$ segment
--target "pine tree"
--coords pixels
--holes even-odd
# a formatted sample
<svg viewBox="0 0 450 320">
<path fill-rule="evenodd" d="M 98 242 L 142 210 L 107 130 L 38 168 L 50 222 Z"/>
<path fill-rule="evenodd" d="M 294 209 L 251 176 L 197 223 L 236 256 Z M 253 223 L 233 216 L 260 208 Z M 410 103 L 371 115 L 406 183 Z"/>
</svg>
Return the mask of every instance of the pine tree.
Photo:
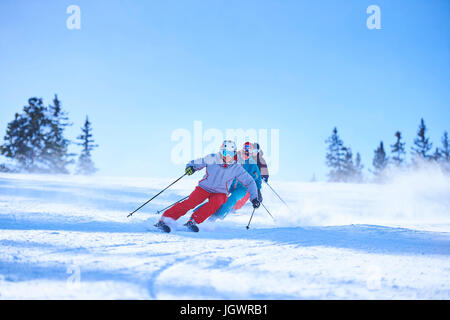
<svg viewBox="0 0 450 320">
<path fill-rule="evenodd" d="M 347 182 L 351 182 L 352 181 L 355 174 L 355 166 L 353 160 L 353 156 L 352 151 L 350 147 L 344 147 L 345 151 L 343 170 L 344 172 L 343 181 Z"/>
<path fill-rule="evenodd" d="M 424 121 L 422 117 L 417 134 L 417 138 L 414 141 L 414 146 L 411 148 L 413 156 L 413 160 L 420 158 L 428 160 L 432 158 L 428 153 L 432 148 L 432 143 L 430 142 L 428 137 L 426 137 L 426 133 L 427 129 Z"/>
<path fill-rule="evenodd" d="M 97 170 L 91 158 L 91 151 L 95 148 L 99 146 L 95 144 L 92 138 L 92 132 L 91 124 L 88 119 L 87 115 L 84 125 L 81 129 L 83 133 L 76 138 L 81 141 L 78 145 L 82 146 L 82 150 L 80 155 L 78 159 L 77 166 L 76 174 L 89 175 L 94 174 Z"/>
<path fill-rule="evenodd" d="M 34 98 L 28 99 L 28 105 L 23 108 L 24 113 L 20 114 L 16 113 L 14 120 L 8 123 L 6 134 L 4 138 L 5 143 L 1 147 L 1 152 L 5 157 L 10 158 L 16 161 L 21 171 L 36 172 L 41 172 L 45 171 L 45 167 L 41 164 L 41 157 L 44 152 L 46 128 L 49 124 L 49 120 L 46 116 L 46 108 L 43 104 L 42 99 Z"/>
<path fill-rule="evenodd" d="M 449 132 L 445 131 L 441 139 L 442 145 L 442 149 L 440 149 L 441 157 L 443 162 L 448 163 L 450 163 L 450 146 L 449 142 L 448 133 Z"/>
<path fill-rule="evenodd" d="M 436 147 L 434 152 L 432 156 L 430 156 L 430 160 L 431 159 L 438 163 L 441 162 L 442 155 L 440 149 L 437 147 Z"/>
<path fill-rule="evenodd" d="M 362 182 L 363 178 L 363 176 L 362 172 L 363 166 L 361 162 L 361 157 L 359 153 L 356 154 L 355 160 L 353 160 L 353 155 L 352 151 L 350 147 L 344 147 L 345 151 L 344 170 L 344 176 L 343 181 L 348 182 Z"/>
<path fill-rule="evenodd" d="M 448 135 L 447 131 L 445 131 L 441 139 L 442 144 L 442 148 L 440 149 L 439 150 L 439 157 L 440 155 L 439 161 L 445 171 L 450 172 L 450 147 Z"/>
<path fill-rule="evenodd" d="M 53 100 L 53 105 L 49 105 L 48 109 L 49 111 L 49 131 L 45 138 L 45 149 L 43 159 L 48 167 L 50 172 L 57 173 L 69 173 L 69 172 L 66 166 L 74 162 L 71 158 L 75 155 L 68 153 L 68 147 L 70 143 L 70 140 L 66 139 L 63 134 L 66 127 L 71 125 L 68 121 L 67 113 L 62 110 L 60 101 L 56 94 Z"/>
<path fill-rule="evenodd" d="M 374 152 L 373 164 L 374 168 L 374 175 L 379 176 L 383 171 L 386 167 L 388 163 L 388 158 L 385 151 L 383 142 L 381 141 L 379 146 Z"/>
<path fill-rule="evenodd" d="M 364 179 L 363 175 L 363 171 L 362 171 L 364 167 L 362 164 L 360 153 L 357 153 L 356 155 L 354 169 L 354 179 L 353 177 L 354 182 L 362 182 Z"/>
<path fill-rule="evenodd" d="M 397 138 L 396 142 L 392 145 L 391 146 L 391 154 L 392 152 L 393 156 L 391 159 L 392 163 L 398 167 L 399 167 L 403 164 L 405 157 L 406 152 L 405 151 L 405 143 L 401 141 L 402 138 L 400 130 L 395 133 L 395 137 Z"/>
<path fill-rule="evenodd" d="M 14 120 L 9 123 L 7 129 L 4 139 L 4 143 L 0 148 L 1 153 L 8 158 L 10 158 L 16 162 L 20 171 L 43 173 L 68 173 L 65 166 L 69 163 L 68 159 L 67 148 L 69 141 L 63 137 L 64 128 L 67 124 L 65 114 L 61 110 L 60 103 L 55 95 L 54 106 L 45 107 L 42 99 L 34 97 L 28 100 L 28 105 L 24 107 L 22 114 L 16 113 Z"/>
<path fill-rule="evenodd" d="M 0 150 L 1 154 L 8 158 L 14 159 L 18 162 L 19 166 L 25 168 L 29 166 L 28 156 L 31 154 L 31 148 L 28 143 L 25 139 L 25 130 L 26 118 L 16 112 L 15 115 L 14 120 L 8 123 L 6 133 L 4 137 L 4 144 L 0 146 Z"/>
<path fill-rule="evenodd" d="M 345 163 L 346 149 L 343 144 L 343 143 L 338 134 L 336 126 L 333 130 L 332 134 L 325 142 L 329 144 L 327 149 L 328 149 L 326 156 L 326 164 L 330 167 L 330 171 L 328 175 L 330 181 L 337 182 L 345 180 L 345 170 L 344 165 Z"/>
</svg>

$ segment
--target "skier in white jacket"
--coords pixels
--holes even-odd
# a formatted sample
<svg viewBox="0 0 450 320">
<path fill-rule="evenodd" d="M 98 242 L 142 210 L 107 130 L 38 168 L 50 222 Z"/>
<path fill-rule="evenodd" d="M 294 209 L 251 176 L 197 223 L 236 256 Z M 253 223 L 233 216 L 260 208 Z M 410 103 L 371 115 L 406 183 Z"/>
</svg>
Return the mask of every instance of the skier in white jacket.
<svg viewBox="0 0 450 320">
<path fill-rule="evenodd" d="M 193 192 L 189 195 L 188 199 L 178 203 L 164 212 L 160 220 L 156 226 L 161 228 L 165 226 L 165 219 L 170 218 L 176 220 L 200 204 L 208 198 L 208 202 L 195 211 L 192 215 L 186 226 L 194 231 L 199 231 L 195 224 L 200 224 L 214 213 L 227 200 L 227 196 L 232 183 L 236 179 L 244 185 L 248 189 L 253 206 L 256 208 L 260 206 L 260 202 L 258 198 L 257 186 L 255 181 L 241 165 L 237 163 L 236 145 L 233 141 L 225 140 L 222 145 L 219 153 L 210 155 L 190 162 L 186 165 L 186 173 L 190 175 L 199 170 L 206 168 L 206 172 L 203 178 Z"/>
</svg>

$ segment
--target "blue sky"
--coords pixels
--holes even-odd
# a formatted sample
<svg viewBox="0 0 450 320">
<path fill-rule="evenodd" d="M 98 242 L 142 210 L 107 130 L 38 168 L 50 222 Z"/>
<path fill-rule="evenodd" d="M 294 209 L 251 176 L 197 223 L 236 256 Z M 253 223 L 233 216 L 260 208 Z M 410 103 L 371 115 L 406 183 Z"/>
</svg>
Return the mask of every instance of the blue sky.
<svg viewBox="0 0 450 320">
<path fill-rule="evenodd" d="M 401 130 L 409 149 L 422 116 L 425 120 L 432 140 L 437 146 L 444 130 L 450 130 L 450 2 L 445 0 L 421 1 L 404 0 L 392 1 L 366 0 L 274 1 L 199 1 L 102 1 L 42 1 L 1 0 L 0 5 L 0 131 L 3 137 L 7 124 L 32 96 L 42 97 L 48 104 L 56 92 L 74 125 L 66 131 L 67 138 L 75 139 L 87 114 L 94 128 L 94 137 L 100 146 L 93 154 L 101 175 L 178 177 L 185 167 L 171 162 L 171 151 L 176 144 L 170 136 L 178 127 L 193 131 L 194 121 L 202 121 L 204 130 L 210 128 L 224 131 L 232 128 L 278 129 L 280 138 L 279 170 L 274 179 L 291 180 L 309 180 L 314 173 L 318 179 L 326 179 L 325 140 L 336 125 L 342 138 L 355 152 L 360 152 L 366 169 L 370 168 L 374 150 L 382 139 L 386 145 L 393 144 L 395 130 Z M 81 30 L 68 30 L 66 8 L 73 3 L 81 8 Z M 369 30 L 366 25 L 368 6 L 374 4 L 381 8 L 381 30 Z"/>
</svg>

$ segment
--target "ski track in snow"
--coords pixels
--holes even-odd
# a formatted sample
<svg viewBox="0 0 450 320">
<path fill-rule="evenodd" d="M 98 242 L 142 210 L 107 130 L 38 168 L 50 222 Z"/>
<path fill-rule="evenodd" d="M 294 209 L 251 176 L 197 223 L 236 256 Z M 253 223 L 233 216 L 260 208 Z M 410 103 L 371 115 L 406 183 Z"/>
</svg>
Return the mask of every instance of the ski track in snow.
<svg viewBox="0 0 450 320">
<path fill-rule="evenodd" d="M 151 226 L 161 217 L 155 212 L 186 196 L 196 185 L 197 179 L 184 179 L 128 219 L 127 214 L 169 184 L 171 179 L 151 179 L 0 174 L 0 299 L 450 299 L 450 181 L 436 177 L 430 184 L 414 183 L 405 178 L 389 185 L 355 185 L 349 184 L 276 182 L 270 183 L 294 210 L 290 212 L 267 188 L 263 189 L 264 203 L 275 218 L 274 222 L 262 207 L 256 211 L 249 230 L 245 229 L 252 210 L 249 204 L 236 213 L 230 213 L 226 220 L 201 224 L 199 233 L 186 232 L 181 226 L 189 217 L 189 213 L 175 224 L 172 234 L 164 234 Z"/>
</svg>

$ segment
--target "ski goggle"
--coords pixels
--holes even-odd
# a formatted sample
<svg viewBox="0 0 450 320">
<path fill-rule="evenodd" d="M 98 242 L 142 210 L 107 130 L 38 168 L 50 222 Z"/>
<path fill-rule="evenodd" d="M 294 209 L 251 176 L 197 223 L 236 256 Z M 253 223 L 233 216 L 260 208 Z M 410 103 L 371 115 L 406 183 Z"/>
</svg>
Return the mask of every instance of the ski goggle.
<svg viewBox="0 0 450 320">
<path fill-rule="evenodd" d="M 251 148 L 250 146 L 247 147 L 246 145 L 244 148 L 244 153 L 248 155 L 251 154 L 255 155 L 258 154 L 259 150 Z"/>
<path fill-rule="evenodd" d="M 223 149 L 222 154 L 224 157 L 231 156 L 229 157 L 234 157 L 235 153 L 234 151 L 224 150 Z"/>
</svg>

